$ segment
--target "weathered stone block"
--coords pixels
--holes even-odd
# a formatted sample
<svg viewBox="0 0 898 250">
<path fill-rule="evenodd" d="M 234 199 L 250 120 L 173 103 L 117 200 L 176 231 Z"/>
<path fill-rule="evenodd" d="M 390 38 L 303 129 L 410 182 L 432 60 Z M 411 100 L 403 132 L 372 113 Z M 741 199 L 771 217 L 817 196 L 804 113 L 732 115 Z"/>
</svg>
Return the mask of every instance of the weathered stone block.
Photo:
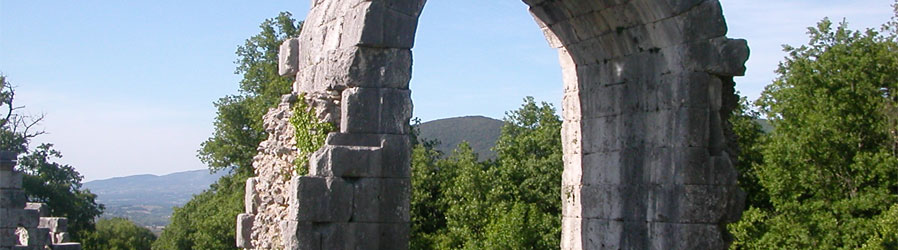
<svg viewBox="0 0 898 250">
<path fill-rule="evenodd" d="M 281 76 L 290 76 L 294 75 L 298 72 L 299 68 L 299 48 L 300 44 L 299 39 L 295 38 L 285 40 L 279 47 L 278 62 L 278 71 Z"/>
<path fill-rule="evenodd" d="M 0 189 L 17 189 L 22 187 L 22 180 L 23 176 L 21 172 L 15 171 L 6 171 L 0 170 Z"/>
<path fill-rule="evenodd" d="M 408 223 L 324 223 L 324 224 L 305 222 L 298 222 L 296 230 L 297 243 L 295 248 L 287 248 L 290 249 L 408 249 L 408 237 L 410 228 Z"/>
<path fill-rule="evenodd" d="M 644 185 L 584 185 L 581 190 L 582 213 L 584 218 L 592 218 L 612 220 L 640 221 L 644 221 L 646 208 L 648 190 L 648 186 Z"/>
<path fill-rule="evenodd" d="M 409 133 L 408 122 L 411 116 L 412 107 L 409 90 L 394 89 L 388 88 L 348 88 L 342 92 L 341 111 L 341 122 L 340 131 L 343 133 L 365 133 L 388 134 L 405 134 Z"/>
<path fill-rule="evenodd" d="M 249 214 L 241 213 L 243 214 L 238 214 L 236 223 L 237 227 L 236 232 L 236 246 L 239 248 L 252 249 L 253 247 L 251 238 L 252 232 L 255 217 L 253 214 Z"/>
<path fill-rule="evenodd" d="M 63 232 L 67 231 L 67 218 L 61 217 L 40 217 L 39 220 L 38 228 L 47 228 L 51 232 Z"/>
<path fill-rule="evenodd" d="M 585 223 L 583 223 L 582 238 L 583 249 L 649 249 L 649 229 L 647 223 L 640 221 L 627 221 L 600 219 L 585 219 Z M 662 249 L 670 249 L 668 248 L 659 248 Z"/>
<path fill-rule="evenodd" d="M 246 180 L 245 188 L 245 192 L 244 203 L 245 208 L 244 213 L 255 214 L 257 213 L 258 206 L 261 202 L 260 198 L 258 194 L 255 190 L 256 183 L 258 179 L 257 177 L 251 177 Z"/>
<path fill-rule="evenodd" d="M 378 177 L 382 176 L 381 171 L 382 156 L 381 147 L 345 146 L 338 146 L 326 145 L 322 148 L 320 153 L 316 152 L 315 157 L 310 159 L 310 175 L 324 177 Z"/>
<path fill-rule="evenodd" d="M 396 179 L 388 178 L 361 178 L 354 184 L 355 188 L 352 213 L 352 220 L 358 222 L 409 222 L 410 193 L 410 183 L 409 179 L 401 178 Z"/>
<path fill-rule="evenodd" d="M 413 107 L 409 90 L 389 89 L 381 89 L 382 106 L 380 126 L 382 131 L 387 134 L 409 134 L 409 120 L 412 115 L 412 111 Z"/>
<path fill-rule="evenodd" d="M 387 1 L 368 1 L 360 3 L 350 10 L 349 17 L 350 30 L 342 35 L 340 44 L 349 45 L 356 45 L 368 47 L 409 48 L 413 48 L 417 22 L 417 15 L 411 15 L 401 12 L 404 10 L 395 10 L 386 4 Z M 400 1 L 388 1 L 397 3 Z"/>
<path fill-rule="evenodd" d="M 649 167 L 650 171 L 651 183 L 658 184 L 699 185 L 731 185 L 736 183 L 737 174 L 732 166 L 731 160 L 727 154 L 722 151 L 723 155 L 715 156 L 710 155 L 707 148 L 695 147 L 673 147 L 671 148 L 653 148 L 651 154 L 651 162 Z"/>
<path fill-rule="evenodd" d="M 13 228 L 17 227 L 34 228 L 38 226 L 40 219 L 39 213 L 35 210 L 17 209 L 0 209 L 0 213 L 3 213 L 4 217 L 0 217 L 0 228 Z"/>
<path fill-rule="evenodd" d="M 680 223 L 694 224 L 699 223 L 716 225 L 720 223 L 738 221 L 738 214 L 734 216 L 730 212 L 734 206 L 741 208 L 740 191 L 737 186 L 699 185 L 658 185 L 651 188 L 648 197 L 649 202 L 647 220 L 655 222 Z"/>
<path fill-rule="evenodd" d="M 49 229 L 43 228 L 26 228 L 27 232 L 28 232 L 27 243 L 28 246 L 43 246 L 50 245 L 51 243 L 50 233 Z"/>
<path fill-rule="evenodd" d="M 27 197 L 23 190 L 17 189 L 0 189 L 0 208 L 20 209 L 24 208 L 27 201 Z"/>
<path fill-rule="evenodd" d="M 304 222 L 344 222 L 348 221 L 352 213 L 353 201 L 353 186 L 342 179 L 337 177 L 327 177 L 295 176 L 291 181 L 291 195 L 295 195 L 290 201 L 290 206 L 296 209 L 290 209 L 289 219 Z"/>
<path fill-rule="evenodd" d="M 380 120 L 381 104 L 380 88 L 348 88 L 342 92 L 341 111 L 341 117 L 340 132 L 345 133 L 376 133 L 380 132 L 379 124 Z"/>
<path fill-rule="evenodd" d="M 727 245 L 723 240 L 722 230 L 721 226 L 714 224 L 688 224 L 666 223 L 656 223 L 649 223 L 649 232 L 650 237 L 646 239 L 650 244 L 652 249 L 726 249 Z"/>
<path fill-rule="evenodd" d="M 392 88 L 407 89 L 411 77 L 412 63 L 412 54 L 410 49 L 377 48 L 361 47 L 355 47 L 355 49 L 349 65 L 347 79 L 345 86 L 350 87 L 385 88 Z M 346 74 L 346 71 L 336 73 Z"/>
<path fill-rule="evenodd" d="M 359 134 L 337 133 L 330 133 L 325 141 L 326 145 L 347 146 L 381 147 L 381 171 L 378 177 L 393 178 L 408 178 L 410 175 L 411 141 L 409 136 L 405 134 Z"/>
<path fill-rule="evenodd" d="M 27 202 L 26 205 L 24 209 L 33 210 L 37 210 L 39 215 L 42 217 L 49 217 L 49 208 L 45 203 Z"/>
</svg>

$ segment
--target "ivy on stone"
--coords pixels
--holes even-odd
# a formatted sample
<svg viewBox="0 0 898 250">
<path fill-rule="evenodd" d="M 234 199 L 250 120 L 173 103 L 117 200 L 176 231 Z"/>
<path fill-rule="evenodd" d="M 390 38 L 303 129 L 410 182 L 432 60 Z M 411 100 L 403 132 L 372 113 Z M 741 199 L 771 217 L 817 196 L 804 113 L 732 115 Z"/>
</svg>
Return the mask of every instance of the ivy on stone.
<svg viewBox="0 0 898 250">
<path fill-rule="evenodd" d="M 310 155 L 319 149 L 323 146 L 327 137 L 328 133 L 335 131 L 335 126 L 329 122 L 321 121 L 316 117 L 314 107 L 310 107 L 305 101 L 305 93 L 302 93 L 293 105 L 293 114 L 289 120 L 295 130 L 294 138 L 296 142 L 298 153 L 297 157 L 294 161 L 296 175 L 304 175 L 308 173 L 308 163 Z"/>
</svg>

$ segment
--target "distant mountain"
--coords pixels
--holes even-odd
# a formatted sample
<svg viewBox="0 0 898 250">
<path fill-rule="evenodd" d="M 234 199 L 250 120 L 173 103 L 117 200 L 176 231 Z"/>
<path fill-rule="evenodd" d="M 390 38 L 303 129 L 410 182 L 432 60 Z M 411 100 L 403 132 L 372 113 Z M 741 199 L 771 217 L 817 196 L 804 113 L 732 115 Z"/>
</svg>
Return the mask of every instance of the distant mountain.
<svg viewBox="0 0 898 250">
<path fill-rule="evenodd" d="M 475 152 L 478 154 L 481 160 L 496 158 L 496 153 L 490 150 L 494 146 L 499 137 L 504 122 L 496 119 L 480 116 L 467 116 L 463 117 L 450 118 L 435 120 L 419 124 L 420 136 L 425 139 L 435 139 L 441 142 L 436 148 L 448 156 L 463 141 L 467 141 Z"/>
<path fill-rule="evenodd" d="M 153 175 L 138 175 L 91 181 L 84 183 L 83 187 L 98 195 L 97 202 L 106 205 L 105 217 L 124 217 L 146 227 L 159 227 L 167 225 L 174 206 L 181 206 L 191 199 L 193 195 L 200 193 L 226 173 L 225 170 L 212 175 L 208 170 L 194 170 L 159 176 Z"/>
</svg>

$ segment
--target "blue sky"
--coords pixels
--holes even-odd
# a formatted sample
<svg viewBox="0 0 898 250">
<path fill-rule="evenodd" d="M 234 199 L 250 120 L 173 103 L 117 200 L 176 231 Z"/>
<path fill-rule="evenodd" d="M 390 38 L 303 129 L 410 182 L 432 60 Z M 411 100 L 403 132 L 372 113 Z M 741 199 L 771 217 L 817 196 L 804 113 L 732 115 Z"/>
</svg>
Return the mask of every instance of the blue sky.
<svg viewBox="0 0 898 250">
<path fill-rule="evenodd" d="M 50 134 L 39 137 L 35 142 L 52 142 L 65 154 L 61 162 L 73 165 L 89 180 L 144 173 L 159 174 L 205 168 L 194 156 L 199 144 L 211 135 L 215 110 L 211 103 L 224 95 L 235 93 L 240 76 L 233 74 L 236 47 L 258 32 L 258 23 L 283 11 L 291 11 L 297 19 L 303 19 L 309 8 L 308 0 L 296 1 L 23 1 L 0 0 L 0 70 L 17 88 L 17 104 L 26 106 L 26 113 L 47 115 L 42 127 Z M 517 108 L 524 96 L 559 104 L 561 95 L 561 80 L 556 51 L 549 48 L 520 0 L 430 0 L 422 15 L 415 47 L 412 86 L 415 115 L 425 121 L 464 115 L 483 115 L 501 119 L 505 111 Z M 838 1 L 834 0 L 721 0 L 730 29 L 728 37 L 748 39 L 751 50 L 747 76 L 736 79 L 738 90 L 753 99 L 774 77 L 773 71 L 783 56 L 780 44 L 804 44 L 806 28 L 826 16 L 838 21 L 847 18 L 852 28 L 878 27 L 892 16 L 889 0 Z"/>
</svg>

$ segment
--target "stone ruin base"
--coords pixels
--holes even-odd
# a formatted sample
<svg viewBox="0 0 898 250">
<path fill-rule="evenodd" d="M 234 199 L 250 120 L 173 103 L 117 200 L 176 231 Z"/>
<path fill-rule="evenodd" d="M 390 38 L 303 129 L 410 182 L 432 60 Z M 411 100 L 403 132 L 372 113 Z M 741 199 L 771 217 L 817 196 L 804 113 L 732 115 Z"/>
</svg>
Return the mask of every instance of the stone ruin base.
<svg viewBox="0 0 898 250">
<path fill-rule="evenodd" d="M 44 203 L 28 203 L 26 195 L 22 188 L 22 182 L 23 174 L 15 170 L 14 165 L 2 165 L 0 169 L 0 250 L 32 250 L 43 249 L 66 250 L 81 250 L 81 243 L 71 243 L 67 232 L 67 219 L 62 217 L 49 217 L 49 210 Z M 16 156 L 3 152 L 3 164 L 11 161 Z"/>
</svg>

